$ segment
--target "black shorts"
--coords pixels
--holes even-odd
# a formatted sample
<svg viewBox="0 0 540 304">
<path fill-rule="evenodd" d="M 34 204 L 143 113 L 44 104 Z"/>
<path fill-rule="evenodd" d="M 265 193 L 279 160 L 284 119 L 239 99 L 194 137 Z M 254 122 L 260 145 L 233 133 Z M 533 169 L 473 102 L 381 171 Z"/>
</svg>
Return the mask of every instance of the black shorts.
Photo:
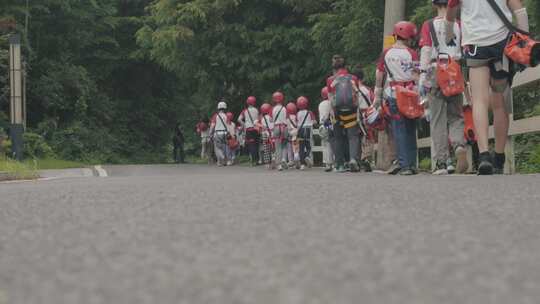
<svg viewBox="0 0 540 304">
<path fill-rule="evenodd" d="M 498 43 L 489 46 L 481 47 L 471 45 L 464 47 L 464 54 L 468 67 L 471 68 L 483 66 L 488 66 L 490 69 L 490 73 L 492 78 L 497 80 L 510 79 L 512 78 L 512 72 L 503 70 L 503 62 L 504 50 L 507 43 L 507 38 Z"/>
</svg>

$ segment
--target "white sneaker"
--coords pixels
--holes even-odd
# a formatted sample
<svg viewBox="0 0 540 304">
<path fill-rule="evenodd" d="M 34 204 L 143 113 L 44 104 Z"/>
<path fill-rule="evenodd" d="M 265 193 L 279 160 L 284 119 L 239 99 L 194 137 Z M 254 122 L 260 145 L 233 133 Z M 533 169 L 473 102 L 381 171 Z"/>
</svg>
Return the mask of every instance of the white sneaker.
<svg viewBox="0 0 540 304">
<path fill-rule="evenodd" d="M 313 163 L 311 159 L 310 158 L 306 158 L 305 161 L 308 168 L 311 168 L 313 165 Z"/>
<path fill-rule="evenodd" d="M 305 165 L 301 165 L 300 168 L 300 170 L 305 170 L 306 166 Z"/>
<path fill-rule="evenodd" d="M 278 171 L 283 171 L 284 169 L 282 165 L 280 164 L 278 167 Z"/>
<path fill-rule="evenodd" d="M 227 165 L 226 163 L 227 166 L 232 166 L 233 164 L 233 162 L 231 161 L 227 161 Z"/>
</svg>

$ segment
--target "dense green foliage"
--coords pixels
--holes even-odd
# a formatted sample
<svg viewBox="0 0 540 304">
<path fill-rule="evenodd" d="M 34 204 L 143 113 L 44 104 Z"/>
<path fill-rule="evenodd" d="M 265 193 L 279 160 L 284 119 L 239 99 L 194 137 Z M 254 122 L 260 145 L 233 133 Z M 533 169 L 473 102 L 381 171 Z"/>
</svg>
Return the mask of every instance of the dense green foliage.
<svg viewBox="0 0 540 304">
<path fill-rule="evenodd" d="M 365 67 L 368 82 L 373 80 L 373 65 L 381 50 L 384 13 L 384 0 L 213 0 L 45 0 L 41 1 L 3 0 L 0 4 L 0 18 L 14 18 L 23 37 L 25 58 L 28 70 L 28 127 L 36 136 L 31 137 L 37 147 L 48 145 L 52 151 L 44 149 L 61 158 L 97 162 L 137 162 L 162 161 L 168 158 L 173 126 L 178 121 L 182 122 L 189 142 L 195 142 L 193 127 L 198 119 L 211 113 L 218 98 L 225 97 L 234 111 L 239 111 L 247 95 L 256 94 L 260 101 L 268 99 L 275 90 L 283 90 L 289 99 L 304 95 L 309 96 L 313 105 L 318 99 L 318 93 L 330 71 L 330 58 L 335 53 L 343 53 L 351 66 L 359 64 Z M 0 43 L 0 129 L 7 122 L 8 93 L 6 89 L 7 51 L 6 35 L 1 35 Z M 407 15 L 418 24 L 432 14 L 429 0 L 408 0 Z M 540 5 L 530 0 L 533 24 L 540 24 Z"/>
</svg>

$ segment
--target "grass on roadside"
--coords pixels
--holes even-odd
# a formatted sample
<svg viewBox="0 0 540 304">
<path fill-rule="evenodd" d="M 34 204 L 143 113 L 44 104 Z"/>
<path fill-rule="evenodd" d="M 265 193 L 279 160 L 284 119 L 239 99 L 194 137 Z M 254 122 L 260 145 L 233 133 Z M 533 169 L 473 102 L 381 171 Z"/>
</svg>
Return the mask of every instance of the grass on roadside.
<svg viewBox="0 0 540 304">
<path fill-rule="evenodd" d="M 28 179 L 35 179 L 39 177 L 36 170 L 32 167 L 24 163 L 19 162 L 5 157 L 0 157 L 0 172 L 5 172 L 8 174 L 8 178 L 11 179 L 21 180 Z"/>
</svg>

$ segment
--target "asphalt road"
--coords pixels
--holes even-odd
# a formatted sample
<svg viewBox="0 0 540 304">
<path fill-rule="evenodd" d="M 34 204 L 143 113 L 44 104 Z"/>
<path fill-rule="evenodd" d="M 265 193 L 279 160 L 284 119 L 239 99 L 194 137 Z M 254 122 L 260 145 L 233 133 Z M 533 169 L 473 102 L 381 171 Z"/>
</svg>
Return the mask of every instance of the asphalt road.
<svg viewBox="0 0 540 304">
<path fill-rule="evenodd" d="M 540 176 L 456 177 L 390 177 L 382 175 L 327 174 L 314 170 L 310 172 L 268 172 L 261 168 L 219 168 L 200 166 L 128 166 L 124 167 L 105 167 L 110 178 L 74 178 L 35 182 L 0 184 L 0 304 L 173 303 L 199 304 L 354 303 L 410 304 L 435 303 L 537 304 L 540 300 Z"/>
</svg>

